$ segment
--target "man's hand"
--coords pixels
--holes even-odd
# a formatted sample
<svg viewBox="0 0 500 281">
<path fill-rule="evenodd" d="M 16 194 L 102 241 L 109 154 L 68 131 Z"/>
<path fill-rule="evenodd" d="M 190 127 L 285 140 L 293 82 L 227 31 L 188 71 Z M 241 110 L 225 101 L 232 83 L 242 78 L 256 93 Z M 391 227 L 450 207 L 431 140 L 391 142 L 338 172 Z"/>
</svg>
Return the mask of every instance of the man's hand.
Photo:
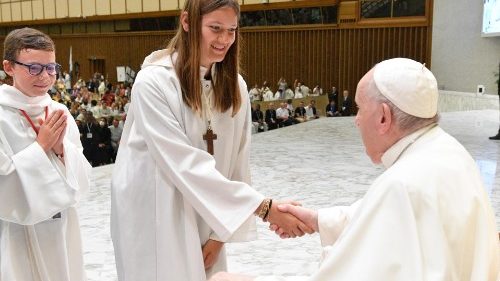
<svg viewBox="0 0 500 281">
<path fill-rule="evenodd" d="M 202 252 L 204 261 L 204 265 L 205 269 L 208 269 L 212 267 L 218 259 L 221 250 L 224 243 L 214 240 L 209 239 L 202 248 Z"/>
<path fill-rule="evenodd" d="M 252 281 L 255 279 L 252 277 L 238 274 L 234 274 L 225 272 L 218 272 L 209 279 L 208 281 Z"/>
<path fill-rule="evenodd" d="M 62 110 L 56 110 L 50 114 L 46 121 L 39 119 L 40 129 L 36 140 L 46 153 L 47 152 L 54 148 L 54 147 L 58 142 L 62 134 L 65 130 L 67 123 L 66 124 L 67 117 Z"/>
<path fill-rule="evenodd" d="M 295 216 L 291 213 L 283 212 L 278 209 L 282 203 L 278 202 L 274 202 L 271 206 L 267 219 L 272 225 L 276 225 L 280 231 L 280 236 L 283 235 L 294 238 L 298 236 L 302 236 L 306 233 L 314 233 L 314 230 L 305 223 L 299 218 Z M 291 205 L 285 204 L 284 206 L 293 206 Z"/>
<path fill-rule="evenodd" d="M 300 206 L 296 206 L 288 204 L 280 204 L 277 208 L 279 212 L 286 213 L 290 214 L 294 216 L 307 226 L 307 227 L 313 231 L 307 233 L 311 234 L 319 231 L 318 220 L 318 212 L 314 210 L 308 209 Z M 293 237 L 295 236 L 291 236 L 287 229 L 276 223 L 272 223 L 269 228 L 277 233 L 281 238 L 286 238 Z"/>
</svg>

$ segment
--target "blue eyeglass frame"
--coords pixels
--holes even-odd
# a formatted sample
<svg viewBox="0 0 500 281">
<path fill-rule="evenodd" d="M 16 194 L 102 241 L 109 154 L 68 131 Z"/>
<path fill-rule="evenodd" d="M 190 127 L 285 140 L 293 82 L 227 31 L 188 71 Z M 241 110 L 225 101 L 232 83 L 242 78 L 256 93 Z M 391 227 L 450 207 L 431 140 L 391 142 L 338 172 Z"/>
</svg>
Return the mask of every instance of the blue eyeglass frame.
<svg viewBox="0 0 500 281">
<path fill-rule="evenodd" d="M 38 63 L 28 64 L 22 63 L 18 61 L 14 60 L 11 61 L 15 63 L 16 64 L 21 65 L 27 67 L 30 75 L 35 76 L 40 75 L 44 70 L 45 69 L 49 75 L 53 76 L 57 74 L 60 70 L 61 69 L 61 65 L 57 63 L 42 64 Z M 34 73 L 32 66 L 40 66 L 41 68 L 39 72 L 38 73 Z M 52 74 L 49 72 L 48 67 L 54 67 L 54 73 Z"/>
</svg>

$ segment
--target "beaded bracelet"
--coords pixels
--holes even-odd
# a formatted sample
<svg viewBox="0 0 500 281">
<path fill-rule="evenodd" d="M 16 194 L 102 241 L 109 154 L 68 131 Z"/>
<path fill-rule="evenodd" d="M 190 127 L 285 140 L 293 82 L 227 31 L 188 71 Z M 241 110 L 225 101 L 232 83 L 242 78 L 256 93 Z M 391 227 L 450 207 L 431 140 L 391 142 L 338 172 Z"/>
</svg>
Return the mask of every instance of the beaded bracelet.
<svg viewBox="0 0 500 281">
<path fill-rule="evenodd" d="M 270 212 L 272 204 L 272 199 L 270 199 L 269 204 L 269 206 L 265 214 L 264 213 L 263 221 L 267 221 L 267 218 Z"/>
<path fill-rule="evenodd" d="M 258 214 L 258 217 L 264 220 L 269 211 L 270 207 L 270 204 L 272 200 L 270 198 L 265 198 L 262 204 L 262 207 Z"/>
</svg>

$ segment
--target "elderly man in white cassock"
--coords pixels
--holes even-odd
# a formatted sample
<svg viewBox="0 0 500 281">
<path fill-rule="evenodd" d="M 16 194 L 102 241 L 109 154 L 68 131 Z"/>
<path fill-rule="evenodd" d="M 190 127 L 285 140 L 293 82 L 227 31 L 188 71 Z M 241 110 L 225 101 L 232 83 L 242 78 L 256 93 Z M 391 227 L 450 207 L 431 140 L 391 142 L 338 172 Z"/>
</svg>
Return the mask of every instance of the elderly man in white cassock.
<svg viewBox="0 0 500 281">
<path fill-rule="evenodd" d="M 438 126 L 437 102 L 438 98 L 437 81 L 431 72 L 423 65 L 410 59 L 396 58 L 381 62 L 368 72 L 358 84 L 356 102 L 359 108 L 355 121 L 360 131 L 367 154 L 375 164 L 382 164 L 387 170 L 376 179 L 362 199 L 349 206 L 328 208 L 316 211 L 297 206 L 283 205 L 278 208 L 282 211 L 294 214 L 319 233 L 323 249 L 322 262 L 316 273 L 303 280 L 324 281 L 440 280 L 475 280 L 498 281 L 500 264 L 497 231 L 493 212 L 474 160 L 461 144 Z M 219 272 L 210 281 L 234 280 L 277 281 L 290 279 L 279 277 L 250 277 Z M 281 230 L 271 226 L 280 235 Z"/>
</svg>

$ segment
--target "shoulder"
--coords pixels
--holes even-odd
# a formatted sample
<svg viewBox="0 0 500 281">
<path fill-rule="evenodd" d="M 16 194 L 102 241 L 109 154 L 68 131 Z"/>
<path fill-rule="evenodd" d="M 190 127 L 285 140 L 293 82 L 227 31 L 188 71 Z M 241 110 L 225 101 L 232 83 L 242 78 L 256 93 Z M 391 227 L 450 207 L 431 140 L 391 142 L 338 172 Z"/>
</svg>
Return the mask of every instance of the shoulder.
<svg viewBox="0 0 500 281">
<path fill-rule="evenodd" d="M 170 90 L 179 88 L 179 82 L 174 68 L 156 65 L 149 65 L 140 70 L 134 82 L 132 89 L 132 95 L 137 95 L 146 92 L 170 92 Z"/>
<path fill-rule="evenodd" d="M 173 79 L 178 80 L 177 75 L 173 67 L 157 65 L 149 65 L 144 67 L 139 71 L 133 85 L 137 83 L 146 83 L 151 82 L 158 79 L 162 80 L 166 80 Z"/>
<path fill-rule="evenodd" d="M 238 74 L 238 83 L 240 88 L 241 89 L 239 90 L 244 89 L 245 92 L 248 92 L 248 89 L 246 81 L 244 79 L 241 74 Z"/>
</svg>

